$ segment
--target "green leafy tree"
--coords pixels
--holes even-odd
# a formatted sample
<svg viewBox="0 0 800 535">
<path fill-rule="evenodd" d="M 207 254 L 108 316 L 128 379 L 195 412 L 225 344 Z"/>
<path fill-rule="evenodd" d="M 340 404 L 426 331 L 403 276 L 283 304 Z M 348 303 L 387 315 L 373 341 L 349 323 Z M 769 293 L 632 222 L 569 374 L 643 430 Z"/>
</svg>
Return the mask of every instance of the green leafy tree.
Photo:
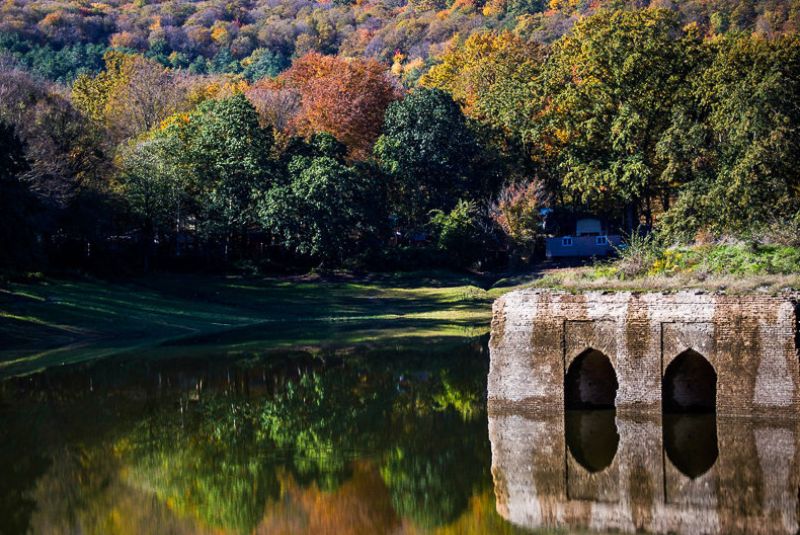
<svg viewBox="0 0 800 535">
<path fill-rule="evenodd" d="M 663 224 L 672 232 L 689 238 L 699 229 L 706 228 L 716 233 L 737 232 L 777 219 L 789 220 L 800 208 L 800 180 L 794 163 L 800 158 L 800 112 L 796 104 L 800 99 L 800 38 L 790 37 L 768 40 L 752 37 L 730 37 L 705 44 L 704 61 L 691 80 L 690 100 L 673 114 L 672 125 L 658 147 L 674 176 L 682 175 L 684 184 L 675 206 L 670 211 Z"/>
<path fill-rule="evenodd" d="M 548 134 L 553 139 L 564 184 L 579 202 L 610 209 L 625 207 L 628 227 L 636 226 L 636 213 L 640 208 L 649 220 L 651 213 L 650 201 L 667 186 L 660 180 L 663 169 L 656 155 L 656 145 L 661 135 L 668 127 L 672 109 L 689 69 L 677 15 L 666 10 L 647 9 L 630 11 L 603 11 L 578 22 L 570 35 L 555 43 L 543 74 L 548 104 L 547 108 Z"/>
<path fill-rule="evenodd" d="M 254 51 L 249 57 L 242 61 L 244 68 L 242 74 L 248 81 L 253 82 L 265 77 L 273 78 L 289 67 L 289 62 L 285 56 L 269 49 L 259 48 Z"/>
<path fill-rule="evenodd" d="M 241 66 L 228 48 L 221 48 L 217 54 L 209 61 L 208 66 L 209 72 L 218 74 L 225 73 L 230 73 L 234 74 L 242 72 Z"/>
<path fill-rule="evenodd" d="M 47 79 L 65 84 L 71 83 L 78 75 L 86 73 L 93 74 L 99 72 L 103 66 L 103 55 L 106 50 L 106 46 L 102 44 L 86 43 L 78 43 L 60 48 L 55 48 L 47 44 L 43 45 L 15 34 L 0 33 L 0 50 L 34 73 Z"/>
<path fill-rule="evenodd" d="M 435 209 L 450 210 L 459 198 L 465 198 L 479 193 L 480 180 L 479 167 L 481 148 L 461 111 L 449 94 L 439 89 L 419 88 L 403 100 L 390 105 L 386 113 L 383 133 L 375 145 L 374 153 L 384 171 L 390 179 L 390 191 L 392 207 L 410 226 L 421 226 L 426 223 L 429 211 Z"/>
<path fill-rule="evenodd" d="M 380 187 L 371 181 L 369 174 L 360 169 L 346 164 L 343 160 L 345 148 L 330 135 L 322 134 L 314 137 L 309 148 L 292 158 L 288 166 L 289 179 L 287 183 L 273 187 L 264 197 L 260 214 L 263 225 L 277 236 L 285 246 L 301 254 L 334 263 L 340 263 L 351 253 L 358 250 L 375 231 L 375 219 L 371 214 L 380 204 Z"/>
<path fill-rule="evenodd" d="M 191 174 L 190 192 L 194 195 L 200 208 L 200 217 L 202 229 L 206 237 L 223 245 L 225 259 L 229 257 L 232 241 L 237 240 L 241 241 L 248 227 L 256 223 L 256 198 L 268 189 L 274 177 L 273 161 L 270 156 L 273 140 L 271 131 L 260 126 L 257 113 L 244 95 L 240 94 L 226 99 L 205 101 L 189 116 L 185 134 L 178 131 L 176 135 L 184 135 L 187 145 L 186 162 Z"/>
<path fill-rule="evenodd" d="M 420 80 L 420 85 L 446 90 L 460 106 L 467 117 L 475 120 L 478 142 L 483 148 L 484 155 L 493 155 L 492 161 L 483 161 L 481 167 L 490 185 L 494 186 L 510 180 L 514 182 L 533 173 L 533 168 L 538 168 L 535 173 L 543 177 L 544 155 L 540 153 L 543 146 L 538 139 L 541 128 L 540 114 L 545 102 L 541 84 L 536 83 L 544 63 L 545 48 L 522 39 L 511 32 L 475 32 L 462 43 L 452 47 L 439 58 L 441 62 L 431 68 Z M 497 180 L 490 178 L 494 174 L 501 178 Z"/>
<path fill-rule="evenodd" d="M 474 202 L 460 200 L 450 212 L 445 212 L 441 210 L 432 210 L 430 223 L 437 238 L 437 246 L 441 251 L 445 252 L 452 263 L 459 267 L 466 266 L 475 260 L 482 251 L 486 233 L 482 228 L 479 214 Z"/>
<path fill-rule="evenodd" d="M 148 270 L 153 251 L 156 237 L 175 236 L 181 227 L 181 209 L 185 203 L 187 180 L 187 174 L 178 157 L 182 148 L 173 136 L 158 135 L 122 149 L 121 160 L 121 171 L 119 177 L 120 191 L 134 214 L 142 224 L 142 238 L 144 266 Z"/>
</svg>

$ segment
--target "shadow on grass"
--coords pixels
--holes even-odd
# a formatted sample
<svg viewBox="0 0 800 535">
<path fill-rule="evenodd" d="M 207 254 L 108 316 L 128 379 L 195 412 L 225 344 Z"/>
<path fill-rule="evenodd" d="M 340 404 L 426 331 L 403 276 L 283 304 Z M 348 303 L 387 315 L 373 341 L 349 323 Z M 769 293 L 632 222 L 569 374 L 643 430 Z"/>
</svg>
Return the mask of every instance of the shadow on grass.
<svg viewBox="0 0 800 535">
<path fill-rule="evenodd" d="M 331 321 L 314 320 L 295 322 L 266 323 L 232 329 L 217 333 L 189 337 L 165 342 L 160 347 L 181 347 L 211 345 L 235 348 L 247 347 L 294 346 L 335 344 L 342 342 L 347 344 L 365 342 L 380 342 L 390 340 L 413 338 L 417 339 L 449 337 L 472 337 L 481 335 L 488 331 L 488 324 L 464 320 L 400 318 L 381 320 L 353 320 Z"/>
<path fill-rule="evenodd" d="M 231 352 L 268 347 L 288 348 L 440 336 L 451 337 L 472 336 L 488 330 L 491 303 L 488 293 L 474 285 L 474 277 L 442 273 L 388 275 L 341 281 L 162 275 L 120 283 L 85 280 L 49 280 L 26 284 L 11 283 L 0 291 L 0 377 L 28 373 L 48 367 L 108 357 L 158 347 L 164 350 L 170 348 L 211 345 Z"/>
<path fill-rule="evenodd" d="M 415 347 L 430 344 L 439 344 L 446 340 L 461 341 L 488 333 L 488 324 L 464 320 L 395 318 L 390 320 L 344 321 L 328 321 L 318 320 L 265 323 L 211 333 L 176 339 L 170 338 L 155 341 L 151 339 L 106 339 L 84 344 L 74 344 L 30 354 L 14 360 L 0 363 L 0 378 L 34 373 L 51 367 L 112 358 L 135 358 L 156 359 L 195 356 L 206 356 L 212 358 L 240 358 L 272 351 L 283 351 L 293 349 L 321 351 L 351 347 L 390 346 L 402 346 Z"/>
</svg>

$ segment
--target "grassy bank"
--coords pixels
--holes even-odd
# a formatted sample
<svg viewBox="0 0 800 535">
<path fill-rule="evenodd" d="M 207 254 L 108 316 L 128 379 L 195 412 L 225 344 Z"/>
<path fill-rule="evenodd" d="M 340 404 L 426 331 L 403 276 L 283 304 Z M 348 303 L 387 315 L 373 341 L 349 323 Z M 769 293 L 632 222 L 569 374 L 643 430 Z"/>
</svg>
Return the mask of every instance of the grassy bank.
<svg viewBox="0 0 800 535">
<path fill-rule="evenodd" d="M 118 283 L 93 280 L 53 280 L 6 284 L 0 287 L 0 375 L 25 373 L 50 366 L 135 352 L 152 354 L 186 352 L 198 347 L 225 347 L 225 351 L 247 352 L 286 347 L 305 347 L 333 343 L 347 344 L 423 337 L 476 335 L 488 331 L 491 301 L 505 289 L 484 290 L 482 279 L 443 272 L 362 278 L 341 277 L 330 280 L 311 278 L 272 279 L 268 278 L 160 275 Z"/>
<path fill-rule="evenodd" d="M 733 293 L 765 292 L 775 293 L 788 289 L 800 289 L 800 248 L 783 245 L 734 242 L 685 246 L 661 247 L 645 240 L 633 244 L 628 250 L 624 250 L 619 258 L 584 267 L 546 271 L 532 286 L 564 289 L 572 291 L 597 290 L 660 291 L 675 291 L 683 289 L 695 289 Z"/>
<path fill-rule="evenodd" d="M 800 289 L 800 251 L 794 248 L 752 247 L 737 244 L 635 251 L 615 260 L 584 267 L 546 270 L 539 273 L 493 282 L 473 276 L 443 272 L 327 278 L 309 277 L 284 278 L 160 275 L 118 282 L 82 279 L 11 283 L 0 286 L 0 376 L 22 374 L 57 365 L 121 355 L 176 356 L 200 353 L 213 357 L 228 355 L 244 356 L 277 349 L 294 348 L 310 349 L 373 343 L 414 344 L 423 339 L 460 338 L 488 333 L 492 301 L 509 290 L 526 287 L 556 288 L 571 291 L 599 290 L 668 291 L 691 289 L 737 293 L 760 291 L 775 293 L 788 288 Z"/>
</svg>

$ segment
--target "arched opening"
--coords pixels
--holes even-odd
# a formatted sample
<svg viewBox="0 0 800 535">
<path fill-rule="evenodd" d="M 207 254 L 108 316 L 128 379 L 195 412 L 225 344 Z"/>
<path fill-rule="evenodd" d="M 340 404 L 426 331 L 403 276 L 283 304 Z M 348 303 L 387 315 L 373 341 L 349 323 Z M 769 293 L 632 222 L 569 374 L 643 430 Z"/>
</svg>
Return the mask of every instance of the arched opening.
<svg viewBox="0 0 800 535">
<path fill-rule="evenodd" d="M 714 412 L 716 407 L 716 393 L 717 375 L 712 365 L 700 354 L 692 350 L 687 350 L 674 359 L 666 369 L 662 381 L 662 408 L 664 413 L 677 412 Z"/>
<path fill-rule="evenodd" d="M 615 371 L 608 357 L 596 350 L 590 349 L 581 354 L 573 361 L 568 370 L 565 379 L 565 408 L 569 410 L 576 409 L 611 409 L 615 407 L 615 401 L 618 383 Z"/>
<path fill-rule="evenodd" d="M 668 414 L 663 416 L 663 434 L 664 446 L 667 456 L 672 464 L 682 473 L 688 477 L 694 479 L 704 474 L 715 464 L 718 457 L 718 445 L 715 414 Z"/>
<path fill-rule="evenodd" d="M 597 411 L 565 411 L 565 430 L 567 446 L 574 459 L 590 473 L 600 472 L 611 465 L 617 451 L 620 438 L 617 429 L 614 410 L 601 410 Z"/>
</svg>

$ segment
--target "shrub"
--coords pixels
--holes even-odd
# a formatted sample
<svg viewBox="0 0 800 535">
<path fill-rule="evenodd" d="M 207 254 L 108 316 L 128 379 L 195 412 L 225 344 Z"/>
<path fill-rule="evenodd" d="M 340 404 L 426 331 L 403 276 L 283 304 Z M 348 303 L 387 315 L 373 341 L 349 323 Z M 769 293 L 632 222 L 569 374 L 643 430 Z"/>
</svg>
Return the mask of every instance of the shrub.
<svg viewBox="0 0 800 535">
<path fill-rule="evenodd" d="M 536 179 L 525 184 L 511 184 L 504 187 L 501 191 L 491 210 L 491 216 L 496 225 L 501 229 L 509 241 L 518 252 L 523 253 L 532 251 L 541 230 L 542 217 L 540 211 L 545 203 L 545 192 L 543 184 Z"/>
<path fill-rule="evenodd" d="M 751 245 L 739 243 L 738 244 L 713 246 L 704 252 L 704 262 L 709 272 L 719 274 L 744 275 L 780 274 L 788 274 L 800 272 L 800 248 L 771 245 Z"/>
<path fill-rule="evenodd" d="M 800 211 L 792 219 L 775 221 L 755 232 L 756 237 L 760 243 L 769 244 L 776 244 L 794 247 L 800 247 Z"/>
<path fill-rule="evenodd" d="M 614 278 L 629 279 L 644 276 L 656 277 L 660 276 L 689 275 L 701 279 L 710 274 L 721 276 L 726 275 L 738 276 L 777 275 L 788 275 L 800 272 L 800 247 L 752 242 L 713 243 L 690 246 L 664 248 L 660 245 L 658 237 L 634 235 L 627 240 L 625 246 L 620 248 L 620 258 L 614 262 L 597 265 L 592 271 L 592 278 Z"/>
<path fill-rule="evenodd" d="M 646 274 L 650 276 L 665 275 L 673 275 L 684 272 L 693 270 L 700 262 L 700 256 L 697 250 L 684 247 L 682 248 L 672 247 L 655 254 L 653 261 Z"/>
<path fill-rule="evenodd" d="M 483 239 L 485 234 L 482 230 L 478 213 L 474 203 L 470 201 L 460 200 L 452 210 L 448 213 L 441 210 L 435 210 L 431 211 L 430 225 L 437 238 L 436 242 L 439 249 L 447 253 L 448 257 L 455 266 L 462 267 L 466 266 L 477 260 L 482 250 Z"/>
<path fill-rule="evenodd" d="M 649 272 L 657 257 L 661 255 L 662 251 L 662 247 L 659 240 L 656 235 L 652 233 L 646 234 L 638 230 L 628 235 L 621 246 L 616 249 L 619 256 L 617 267 L 622 278 L 631 278 L 643 275 Z"/>
</svg>

